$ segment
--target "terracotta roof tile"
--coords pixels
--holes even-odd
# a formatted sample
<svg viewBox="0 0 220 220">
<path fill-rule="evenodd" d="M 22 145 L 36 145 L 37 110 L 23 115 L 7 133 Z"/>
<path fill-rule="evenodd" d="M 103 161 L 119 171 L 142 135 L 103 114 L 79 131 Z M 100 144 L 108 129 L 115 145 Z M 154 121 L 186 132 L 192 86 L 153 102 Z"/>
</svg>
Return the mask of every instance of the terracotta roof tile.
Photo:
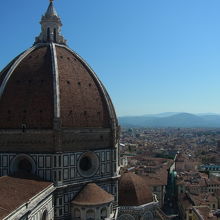
<svg viewBox="0 0 220 220">
<path fill-rule="evenodd" d="M 122 206 L 137 206 L 153 202 L 153 197 L 152 193 L 149 188 L 148 183 L 144 178 L 131 172 L 127 172 L 122 175 L 119 181 L 119 205 Z"/>
<path fill-rule="evenodd" d="M 80 205 L 98 205 L 112 202 L 114 199 L 113 195 L 112 195 L 108 193 L 100 187 L 98 186 L 94 183 L 89 183 L 82 189 L 72 202 L 73 204 Z"/>
<path fill-rule="evenodd" d="M 34 196 L 42 191 L 53 183 L 34 180 L 17 178 L 13 177 L 5 176 L 2 177 L 0 177 L 0 219 L 1 219 L 9 214 L 14 210 L 23 204 L 27 202 Z"/>
</svg>

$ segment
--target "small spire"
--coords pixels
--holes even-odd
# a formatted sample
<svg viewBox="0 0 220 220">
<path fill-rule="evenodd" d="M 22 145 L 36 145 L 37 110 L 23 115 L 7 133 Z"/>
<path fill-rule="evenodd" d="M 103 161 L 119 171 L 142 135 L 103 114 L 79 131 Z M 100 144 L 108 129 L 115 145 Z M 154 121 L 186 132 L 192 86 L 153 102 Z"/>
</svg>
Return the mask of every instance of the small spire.
<svg viewBox="0 0 220 220">
<path fill-rule="evenodd" d="M 61 27 L 62 25 L 61 20 L 57 13 L 53 3 L 55 1 L 53 0 L 49 0 L 49 2 L 50 2 L 46 12 L 42 17 L 40 24 L 41 24 L 41 28 L 42 30 L 40 35 L 36 38 L 35 43 L 43 43 L 52 42 L 60 44 L 66 44 L 66 41 L 61 34 Z"/>
<path fill-rule="evenodd" d="M 58 18 L 58 15 L 55 8 L 53 4 L 53 0 L 50 0 L 50 3 L 47 10 L 45 14 L 45 16 L 49 17 L 52 16 L 50 17 L 54 16 L 57 16 Z"/>
</svg>

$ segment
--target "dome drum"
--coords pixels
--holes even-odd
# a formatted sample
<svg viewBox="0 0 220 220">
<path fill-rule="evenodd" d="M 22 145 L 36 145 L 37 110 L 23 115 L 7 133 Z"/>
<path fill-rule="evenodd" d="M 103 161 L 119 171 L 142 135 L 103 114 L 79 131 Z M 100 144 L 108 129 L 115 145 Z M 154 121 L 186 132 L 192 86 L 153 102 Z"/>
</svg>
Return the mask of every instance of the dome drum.
<svg viewBox="0 0 220 220">
<path fill-rule="evenodd" d="M 23 132 L 22 129 L 8 130 L 0 130 L 0 140 L 1 152 L 63 152 L 70 152 L 85 151 L 89 149 L 94 149 L 92 150 L 107 148 L 113 148 L 112 144 L 111 131 L 110 129 L 86 129 L 73 129 L 63 130 L 59 133 L 53 130 L 38 130 L 28 129 Z"/>
</svg>

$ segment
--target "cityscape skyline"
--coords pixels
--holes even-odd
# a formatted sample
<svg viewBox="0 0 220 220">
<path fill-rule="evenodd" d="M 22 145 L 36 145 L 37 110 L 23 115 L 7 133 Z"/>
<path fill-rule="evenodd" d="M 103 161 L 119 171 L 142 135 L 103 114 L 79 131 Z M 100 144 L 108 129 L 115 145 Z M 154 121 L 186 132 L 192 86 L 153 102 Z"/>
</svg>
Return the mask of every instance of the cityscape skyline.
<svg viewBox="0 0 220 220">
<path fill-rule="evenodd" d="M 118 116 L 152 114 L 163 112 L 177 112 L 204 113 L 209 112 L 220 113 L 220 105 L 218 101 L 220 75 L 219 54 L 220 46 L 219 40 L 220 36 L 220 17 L 218 10 L 220 3 L 216 0 L 209 2 L 204 0 L 188 1 L 169 1 L 169 3 L 161 1 L 148 1 L 140 0 L 138 4 L 132 1 L 119 1 L 103 2 L 96 0 L 92 2 L 76 2 L 68 0 L 64 4 L 60 1 L 54 1 L 64 24 L 61 32 L 68 41 L 68 45 L 84 57 L 104 83 L 114 103 Z M 41 0 L 35 3 L 25 0 L 21 2 L 6 2 L 2 4 L 1 22 L 2 30 L 8 35 L 1 34 L 0 39 L 2 43 L 1 49 L 5 52 L 0 61 L 0 70 L 15 56 L 33 44 L 35 37 L 40 33 L 40 16 L 49 2 Z"/>
</svg>

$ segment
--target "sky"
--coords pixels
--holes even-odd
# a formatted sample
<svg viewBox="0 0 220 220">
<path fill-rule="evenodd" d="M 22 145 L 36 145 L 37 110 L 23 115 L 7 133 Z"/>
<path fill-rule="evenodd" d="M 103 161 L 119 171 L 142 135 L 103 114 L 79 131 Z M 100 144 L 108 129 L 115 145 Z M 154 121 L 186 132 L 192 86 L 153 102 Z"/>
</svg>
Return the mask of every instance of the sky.
<svg viewBox="0 0 220 220">
<path fill-rule="evenodd" d="M 62 33 L 68 41 L 68 46 L 82 56 L 91 66 L 105 85 L 113 101 L 118 116 L 152 114 L 161 112 L 220 113 L 220 0 L 214 0 L 55 0 L 55 7 L 63 22 Z M 45 0 L 8 0 L 1 2 L 0 11 L 0 70 L 18 54 L 32 46 L 35 38 L 40 32 L 40 19 L 47 9 L 49 1 Z"/>
</svg>

